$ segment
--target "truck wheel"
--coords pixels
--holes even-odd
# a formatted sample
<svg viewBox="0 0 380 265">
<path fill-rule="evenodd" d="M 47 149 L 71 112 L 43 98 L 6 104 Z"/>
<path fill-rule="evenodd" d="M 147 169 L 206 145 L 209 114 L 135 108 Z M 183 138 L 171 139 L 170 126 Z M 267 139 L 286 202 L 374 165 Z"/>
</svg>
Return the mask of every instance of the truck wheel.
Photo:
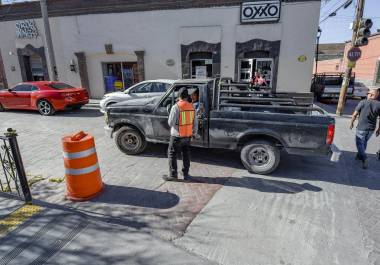
<svg viewBox="0 0 380 265">
<path fill-rule="evenodd" d="M 135 155 L 143 152 L 145 149 L 147 145 L 146 141 L 139 131 L 129 127 L 123 127 L 116 132 L 115 141 L 118 148 L 123 152 L 128 155 Z"/>
<path fill-rule="evenodd" d="M 244 166 L 249 172 L 259 174 L 264 174 L 262 175 L 268 174 L 274 171 L 278 167 L 280 160 L 280 151 L 273 143 L 265 141 L 253 141 L 248 143 L 242 148 L 241 153 L 241 160 Z"/>
</svg>

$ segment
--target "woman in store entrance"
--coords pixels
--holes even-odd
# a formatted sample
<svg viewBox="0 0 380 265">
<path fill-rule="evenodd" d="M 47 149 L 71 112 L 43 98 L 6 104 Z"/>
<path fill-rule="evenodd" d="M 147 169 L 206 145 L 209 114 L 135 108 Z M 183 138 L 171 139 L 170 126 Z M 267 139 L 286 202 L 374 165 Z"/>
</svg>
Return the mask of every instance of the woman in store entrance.
<svg viewBox="0 0 380 265">
<path fill-rule="evenodd" d="M 261 74 L 260 72 L 256 71 L 255 74 L 254 79 L 253 77 L 251 81 L 251 85 L 255 90 L 259 90 L 261 88 L 259 87 L 267 86 L 267 83 L 265 79 Z"/>
</svg>

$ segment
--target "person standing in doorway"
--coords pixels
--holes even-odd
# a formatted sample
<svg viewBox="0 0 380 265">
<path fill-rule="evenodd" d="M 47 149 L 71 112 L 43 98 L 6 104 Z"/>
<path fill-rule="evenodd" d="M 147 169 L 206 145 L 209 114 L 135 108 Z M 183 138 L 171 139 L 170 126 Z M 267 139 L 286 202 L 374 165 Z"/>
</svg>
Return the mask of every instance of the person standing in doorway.
<svg viewBox="0 0 380 265">
<path fill-rule="evenodd" d="M 198 129 L 198 122 L 197 122 L 195 110 L 192 104 L 188 102 L 189 95 L 187 88 L 181 88 L 179 91 L 179 101 L 171 108 L 168 120 L 168 123 L 171 129 L 170 132 L 171 135 L 168 149 L 169 169 L 169 175 L 164 175 L 162 179 L 169 181 L 178 180 L 177 161 L 177 154 L 182 152 L 183 165 L 183 169 L 182 169 L 184 180 L 189 180 L 190 158 L 190 145 L 191 139 L 196 133 Z"/>
<path fill-rule="evenodd" d="M 376 136 L 379 136 L 380 132 L 380 124 L 377 130 L 376 127 L 377 121 L 380 116 L 380 102 L 376 100 L 380 92 L 376 89 L 370 89 L 367 94 L 367 99 L 360 101 L 353 114 L 350 125 L 350 129 L 354 128 L 354 123 L 358 116 L 358 123 L 356 131 L 356 143 L 358 154 L 357 152 L 356 159 L 361 160 L 363 169 L 366 169 L 368 166 L 368 162 L 366 153 L 365 153 L 368 141 L 374 132 L 376 130 Z"/>
</svg>

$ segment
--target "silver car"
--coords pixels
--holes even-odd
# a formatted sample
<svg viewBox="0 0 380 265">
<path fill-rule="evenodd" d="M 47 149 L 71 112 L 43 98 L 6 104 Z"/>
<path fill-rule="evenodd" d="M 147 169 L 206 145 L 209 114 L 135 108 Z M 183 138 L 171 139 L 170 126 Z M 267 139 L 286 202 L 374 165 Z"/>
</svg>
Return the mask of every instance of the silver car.
<svg viewBox="0 0 380 265">
<path fill-rule="evenodd" d="M 103 98 L 100 102 L 100 111 L 104 113 L 107 107 L 113 104 L 124 101 L 132 99 L 153 97 L 155 96 L 159 96 L 165 93 L 168 88 L 173 84 L 175 80 L 157 79 L 159 80 L 149 80 L 141 82 L 132 86 L 124 91 L 116 92 L 105 94 Z"/>
</svg>

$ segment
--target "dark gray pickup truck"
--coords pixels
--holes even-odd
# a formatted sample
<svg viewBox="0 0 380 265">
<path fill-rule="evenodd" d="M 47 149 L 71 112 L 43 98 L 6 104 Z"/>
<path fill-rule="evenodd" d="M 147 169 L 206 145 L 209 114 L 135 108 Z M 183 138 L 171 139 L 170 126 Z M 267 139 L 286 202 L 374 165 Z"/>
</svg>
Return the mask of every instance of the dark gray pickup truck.
<svg viewBox="0 0 380 265">
<path fill-rule="evenodd" d="M 119 149 L 127 154 L 134 155 L 143 152 L 147 146 L 147 142 L 158 143 L 168 143 L 170 135 L 170 130 L 167 123 L 169 110 L 175 104 L 179 88 L 186 87 L 190 93 L 198 89 L 200 93 L 200 106 L 197 116 L 199 123 L 198 137 L 192 141 L 192 145 L 207 148 L 220 148 L 240 151 L 241 160 L 244 166 L 251 172 L 262 174 L 268 174 L 276 169 L 280 161 L 280 149 L 290 154 L 307 155 L 326 155 L 330 153 L 334 135 L 335 121 L 332 117 L 328 116 L 319 108 L 313 107 L 313 95 L 309 93 L 272 93 L 265 91 L 253 91 L 245 84 L 226 82 L 216 79 L 196 80 L 177 80 L 168 91 L 161 97 L 147 98 L 127 101 L 113 105 L 106 110 L 106 131 L 112 138 L 115 133 L 115 142 Z"/>
</svg>

